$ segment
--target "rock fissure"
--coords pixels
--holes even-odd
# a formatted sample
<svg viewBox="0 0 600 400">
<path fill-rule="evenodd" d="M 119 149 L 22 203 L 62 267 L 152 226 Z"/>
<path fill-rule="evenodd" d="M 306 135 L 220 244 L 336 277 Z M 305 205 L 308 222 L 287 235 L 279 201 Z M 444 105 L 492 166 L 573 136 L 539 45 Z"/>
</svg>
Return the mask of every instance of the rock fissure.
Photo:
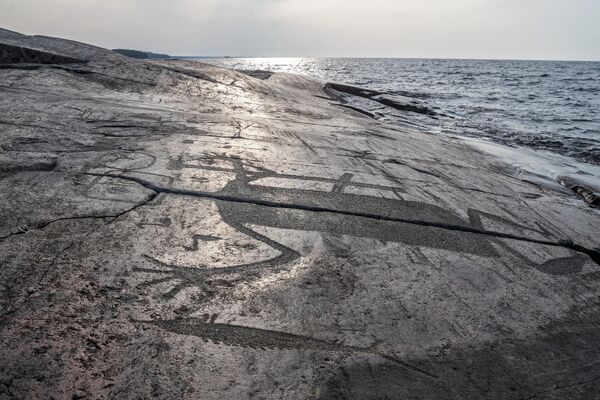
<svg viewBox="0 0 600 400">
<path fill-rule="evenodd" d="M 116 220 L 122 216 L 138 209 L 139 208 L 144 206 L 155 199 L 158 194 L 159 193 L 155 192 L 150 195 L 148 199 L 136 205 L 117 214 L 95 215 L 90 215 L 67 217 L 63 217 L 42 223 L 32 227 L 27 227 L 26 229 L 6 235 L 0 237 L 0 241 L 8 239 L 12 237 L 22 235 L 32 231 L 44 230 L 44 229 L 53 224 L 60 222 L 90 219 L 109 219 Z"/>
<path fill-rule="evenodd" d="M 236 196 L 219 192 L 207 192 L 164 187 L 140 178 L 115 174 L 86 173 L 87 175 L 122 179 L 137 183 L 148 189 L 158 193 L 196 197 L 236 203 L 244 203 L 268 207 L 300 210 L 321 213 L 332 213 L 379 220 L 417 225 L 467 233 L 521 241 L 569 249 L 588 255 L 596 264 L 600 265 L 600 251 L 596 249 L 589 249 L 583 246 L 576 244 L 571 241 L 556 241 L 536 239 L 505 233 L 463 226 L 428 221 L 390 217 L 371 213 L 340 210 L 334 208 L 314 206 L 292 203 L 251 198 L 251 197 Z"/>
</svg>

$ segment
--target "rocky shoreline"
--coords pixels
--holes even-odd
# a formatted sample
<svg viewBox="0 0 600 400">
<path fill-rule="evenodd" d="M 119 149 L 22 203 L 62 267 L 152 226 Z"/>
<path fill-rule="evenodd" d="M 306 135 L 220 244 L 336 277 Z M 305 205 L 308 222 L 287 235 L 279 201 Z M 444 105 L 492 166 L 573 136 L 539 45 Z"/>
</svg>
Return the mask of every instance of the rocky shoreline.
<svg viewBox="0 0 600 400">
<path fill-rule="evenodd" d="M 584 206 L 576 195 L 515 179 L 502 161 L 451 138 L 423 134 L 415 125 L 389 126 L 334 95 L 358 90 L 287 74 L 234 71 L 190 61 L 130 59 L 111 51 L 63 39 L 24 35 L 0 29 L 0 378 L 0 399 L 9 398 L 320 399 L 442 398 L 447 399 L 587 399 L 599 396 L 600 310 L 600 212 Z M 379 93 L 362 93 L 368 98 L 395 107 L 399 112 L 436 113 L 408 99 L 390 99 Z"/>
</svg>

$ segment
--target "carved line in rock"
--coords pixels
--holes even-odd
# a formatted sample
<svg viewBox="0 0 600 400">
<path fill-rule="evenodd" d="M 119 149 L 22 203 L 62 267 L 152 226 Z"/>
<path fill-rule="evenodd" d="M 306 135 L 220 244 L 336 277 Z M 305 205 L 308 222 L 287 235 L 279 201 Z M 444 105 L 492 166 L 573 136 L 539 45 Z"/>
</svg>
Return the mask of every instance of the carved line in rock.
<svg viewBox="0 0 600 400">
<path fill-rule="evenodd" d="M 101 156 L 97 161 L 98 164 L 106 168 L 116 169 L 123 171 L 136 171 L 152 167 L 156 162 L 156 157 L 151 154 L 140 152 L 120 152 L 116 153 L 111 153 Z M 124 162 L 127 163 L 127 167 L 118 166 Z"/>
<path fill-rule="evenodd" d="M 147 255 L 144 257 L 162 269 L 140 268 L 134 268 L 134 271 L 163 276 L 145 283 L 140 286 L 145 287 L 172 281 L 179 282 L 164 296 L 169 299 L 173 298 L 184 289 L 194 287 L 200 289 L 205 296 L 209 297 L 216 294 L 216 288 L 223 288 L 232 287 L 239 282 L 247 282 L 266 273 L 273 273 L 286 269 L 289 264 L 301 256 L 296 251 L 287 247 L 240 224 L 234 219 L 226 222 L 238 231 L 266 244 L 279 251 L 280 255 L 270 259 L 262 261 L 219 268 L 208 268 L 184 267 L 167 264 Z M 214 240 L 212 236 L 210 240 Z"/>
<path fill-rule="evenodd" d="M 185 250 L 192 252 L 198 251 L 199 249 L 199 242 L 216 241 L 221 240 L 221 238 L 216 236 L 208 235 L 202 235 L 196 234 L 192 236 L 192 246 L 183 246 Z"/>
<path fill-rule="evenodd" d="M 210 320 L 195 318 L 145 321 L 131 320 L 135 323 L 141 323 L 153 325 L 172 333 L 188 336 L 196 336 L 212 343 L 263 350 L 267 349 L 286 350 L 305 350 L 348 353 L 356 353 L 380 357 L 397 364 L 409 371 L 426 377 L 430 379 L 438 379 L 438 376 L 424 369 L 403 361 L 377 350 L 375 345 L 369 348 L 364 348 L 352 346 L 348 346 L 338 342 L 331 342 L 300 335 L 278 331 L 255 328 L 236 325 L 224 324 L 214 322 L 215 315 Z"/>
</svg>

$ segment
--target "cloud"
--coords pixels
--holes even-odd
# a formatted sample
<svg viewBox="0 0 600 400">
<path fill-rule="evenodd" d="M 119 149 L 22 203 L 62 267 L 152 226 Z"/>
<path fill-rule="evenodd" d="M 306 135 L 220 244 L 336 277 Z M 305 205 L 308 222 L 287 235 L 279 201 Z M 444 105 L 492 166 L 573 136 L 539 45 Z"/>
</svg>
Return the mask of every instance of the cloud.
<svg viewBox="0 0 600 400">
<path fill-rule="evenodd" d="M 0 25 L 12 30 L 61 36 L 109 47 L 129 47 L 178 54 L 287 56 L 373 56 L 428 57 L 526 58 L 569 58 L 600 59 L 600 3 L 594 0 L 452 0 L 411 1 L 401 0 L 140 0 L 0 0 Z"/>
</svg>

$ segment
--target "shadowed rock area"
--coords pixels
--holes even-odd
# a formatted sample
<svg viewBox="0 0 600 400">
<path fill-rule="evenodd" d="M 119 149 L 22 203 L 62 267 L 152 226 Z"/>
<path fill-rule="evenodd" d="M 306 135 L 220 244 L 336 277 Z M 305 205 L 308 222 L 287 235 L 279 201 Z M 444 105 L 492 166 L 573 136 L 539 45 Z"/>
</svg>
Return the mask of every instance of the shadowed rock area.
<svg viewBox="0 0 600 400">
<path fill-rule="evenodd" d="M 43 64 L 57 64 L 80 63 L 85 62 L 78 59 L 33 49 L 24 47 L 8 45 L 6 44 L 0 43 L 0 64 L 18 64 L 22 63 Z"/>
<path fill-rule="evenodd" d="M 455 139 L 424 134 L 412 125 L 389 126 L 340 103 L 322 83 L 290 74 L 234 71 L 196 62 L 168 60 L 136 60 L 93 46 L 56 38 L 23 35 L 0 29 L 0 46 L 28 54 L 64 55 L 61 62 L 22 68 L 31 58 L 5 64 L 0 73 L 0 399 L 142 399 L 591 399 L 600 396 L 600 297 L 600 211 L 586 206 L 576 192 L 556 191 L 516 179 L 505 165 Z"/>
</svg>

